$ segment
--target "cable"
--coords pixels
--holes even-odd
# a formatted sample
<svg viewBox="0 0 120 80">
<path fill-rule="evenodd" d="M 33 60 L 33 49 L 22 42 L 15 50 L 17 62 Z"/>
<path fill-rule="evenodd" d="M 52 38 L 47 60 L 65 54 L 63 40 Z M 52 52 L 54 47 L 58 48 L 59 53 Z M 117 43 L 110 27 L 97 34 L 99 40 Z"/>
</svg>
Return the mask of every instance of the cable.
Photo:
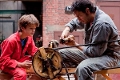
<svg viewBox="0 0 120 80">
<path fill-rule="evenodd" d="M 119 42 L 120 40 L 113 40 L 111 41 L 103 41 L 95 43 L 90 43 L 81 45 L 80 43 L 80 45 L 72 46 L 63 47 L 53 48 L 55 50 L 67 48 L 69 48 L 81 46 L 88 46 L 93 45 L 91 46 L 103 43 L 108 43 L 115 42 Z"/>
<path fill-rule="evenodd" d="M 68 80 L 70 80 L 70 76 L 69 76 L 67 68 L 65 64 L 64 63 L 63 61 L 62 63 L 65 68 L 66 72 L 66 73 L 68 77 Z"/>
</svg>

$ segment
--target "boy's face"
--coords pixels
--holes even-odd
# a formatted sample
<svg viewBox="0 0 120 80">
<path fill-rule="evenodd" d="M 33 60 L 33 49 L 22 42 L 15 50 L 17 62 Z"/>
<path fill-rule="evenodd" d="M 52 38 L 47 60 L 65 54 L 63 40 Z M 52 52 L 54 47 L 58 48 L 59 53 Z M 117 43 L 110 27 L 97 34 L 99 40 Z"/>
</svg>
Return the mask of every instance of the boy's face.
<svg viewBox="0 0 120 80">
<path fill-rule="evenodd" d="M 26 28 L 23 27 L 22 30 L 22 34 L 26 36 L 33 36 L 35 32 L 36 26 L 37 25 L 34 24 L 26 26 Z"/>
</svg>

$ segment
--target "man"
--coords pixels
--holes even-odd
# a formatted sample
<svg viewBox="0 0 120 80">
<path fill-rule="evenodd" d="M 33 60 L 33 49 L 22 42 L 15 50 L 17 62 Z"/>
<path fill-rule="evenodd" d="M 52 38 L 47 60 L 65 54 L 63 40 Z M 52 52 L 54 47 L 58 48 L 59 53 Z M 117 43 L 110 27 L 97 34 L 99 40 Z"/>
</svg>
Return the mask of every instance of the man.
<svg viewBox="0 0 120 80">
<path fill-rule="evenodd" d="M 27 76 L 26 71 L 26 69 L 31 67 L 32 62 L 31 61 L 31 56 L 33 56 L 38 49 L 35 45 L 33 40 L 33 36 L 35 32 L 36 27 L 40 26 L 39 25 L 39 22 L 36 17 L 32 14 L 26 14 L 28 15 L 23 15 L 19 20 L 18 22 L 19 30 L 15 33 L 11 35 L 6 39 L 3 41 L 1 46 L 2 52 L 0 58 L 0 69 L 4 72 L 12 75 L 14 80 L 26 80 Z M 27 53 L 28 55 L 25 54 Z"/>
<path fill-rule="evenodd" d="M 76 75 L 78 79 L 79 80 L 93 80 L 93 76 L 92 76 L 94 71 L 98 71 L 104 69 L 118 67 L 118 63 L 120 62 L 120 48 L 118 42 L 113 42 L 117 40 L 118 40 L 119 35 L 118 34 L 117 28 L 112 20 L 106 13 L 101 10 L 90 1 L 88 0 L 77 0 L 71 4 L 71 9 L 76 17 L 77 18 L 72 19 L 69 23 L 66 24 L 66 28 L 64 30 L 61 35 L 61 39 L 66 40 L 66 37 L 69 41 L 62 43 L 71 46 L 73 46 L 80 45 L 76 42 L 75 41 L 74 36 L 70 35 L 69 34 L 68 36 L 69 32 L 73 32 L 75 30 L 80 29 L 84 29 L 85 31 L 85 44 L 94 44 L 96 45 L 79 46 L 76 48 L 68 48 L 59 50 L 60 53 L 63 59 L 64 60 L 62 61 L 71 66 L 72 65 L 73 67 L 73 63 L 77 63 L 75 65 L 77 64 Z M 109 41 L 114 41 L 112 42 Z"/>
</svg>

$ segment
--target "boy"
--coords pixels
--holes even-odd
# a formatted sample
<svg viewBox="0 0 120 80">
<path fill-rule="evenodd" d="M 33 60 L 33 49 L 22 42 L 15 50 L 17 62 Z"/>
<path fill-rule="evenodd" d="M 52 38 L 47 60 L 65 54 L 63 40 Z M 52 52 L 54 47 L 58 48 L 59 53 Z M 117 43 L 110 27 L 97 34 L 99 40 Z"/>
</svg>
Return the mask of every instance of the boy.
<svg viewBox="0 0 120 80">
<path fill-rule="evenodd" d="M 2 42 L 1 48 L 2 50 L 0 58 L 0 69 L 4 72 L 12 75 L 14 80 L 26 80 L 26 71 L 25 71 L 26 69 L 31 67 L 31 63 L 32 64 L 30 60 L 31 56 L 33 56 L 38 49 L 35 45 L 33 40 L 33 36 L 35 32 L 36 27 L 40 26 L 39 25 L 39 22 L 36 17 L 32 14 L 27 14 L 29 15 L 24 15 L 20 18 L 18 22 L 19 24 L 18 23 L 19 27 L 19 30 L 15 33 L 11 35 L 6 39 Z M 30 55 L 25 55 L 26 53 Z"/>
</svg>

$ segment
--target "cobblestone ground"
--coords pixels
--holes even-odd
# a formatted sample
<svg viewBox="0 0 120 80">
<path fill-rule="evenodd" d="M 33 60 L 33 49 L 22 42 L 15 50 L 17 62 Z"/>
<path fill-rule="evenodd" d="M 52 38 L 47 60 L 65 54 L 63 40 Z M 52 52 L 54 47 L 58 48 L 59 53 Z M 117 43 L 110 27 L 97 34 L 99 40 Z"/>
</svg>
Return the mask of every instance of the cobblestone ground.
<svg viewBox="0 0 120 80">
<path fill-rule="evenodd" d="M 69 76 L 70 78 L 70 80 L 76 80 L 75 79 L 73 75 L 72 75 Z M 68 77 L 68 76 L 62 76 L 67 80 L 69 80 Z"/>
<path fill-rule="evenodd" d="M 106 80 L 102 75 L 98 74 L 97 76 L 97 80 Z M 75 80 L 74 76 L 72 75 L 70 75 L 70 80 Z M 69 80 L 68 77 L 69 76 L 62 76 L 67 80 Z M 113 80 L 115 80 L 114 78 Z M 119 78 L 119 80 L 120 80 L 120 79 Z"/>
<path fill-rule="evenodd" d="M 26 80 L 45 80 L 47 79 L 42 79 L 44 78 L 40 79 L 40 78 L 41 77 L 33 76 L 30 78 Z M 104 77 L 99 74 L 97 76 L 97 80 L 106 80 Z M 70 77 L 70 80 L 75 80 L 74 76 L 72 75 L 68 76 Z M 65 80 L 69 80 L 67 75 L 61 77 L 65 78 Z M 120 80 L 119 78 L 117 79 L 111 79 L 114 80 Z M 51 79 L 49 79 L 46 80 L 50 80 Z M 55 80 L 57 80 L 56 78 Z"/>
</svg>

